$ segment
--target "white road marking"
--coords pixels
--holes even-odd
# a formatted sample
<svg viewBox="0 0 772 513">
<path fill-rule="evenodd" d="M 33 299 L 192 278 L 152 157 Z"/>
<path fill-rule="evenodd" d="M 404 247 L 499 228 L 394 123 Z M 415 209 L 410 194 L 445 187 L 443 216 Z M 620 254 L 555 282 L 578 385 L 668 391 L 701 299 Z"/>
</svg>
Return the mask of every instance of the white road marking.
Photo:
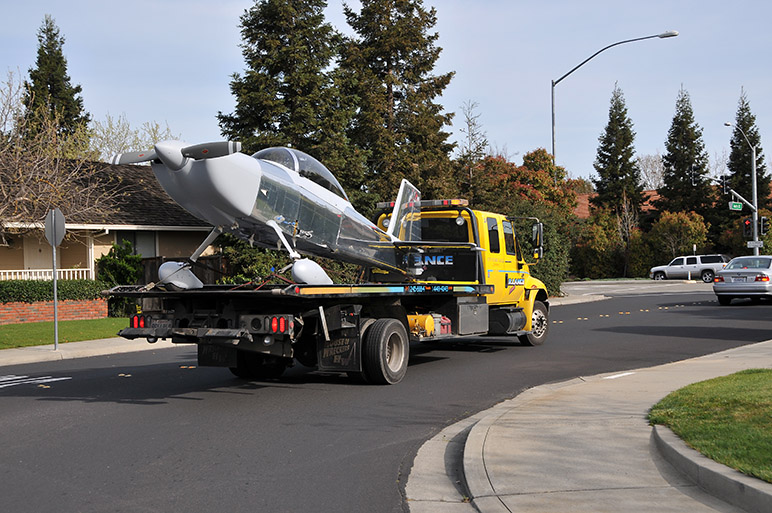
<svg viewBox="0 0 772 513">
<path fill-rule="evenodd" d="M 60 377 L 44 376 L 36 377 L 22 376 L 8 375 L 6 376 L 0 376 L 0 388 L 4 388 L 14 386 L 26 384 L 40 384 L 73 379 L 71 377 Z"/>
</svg>

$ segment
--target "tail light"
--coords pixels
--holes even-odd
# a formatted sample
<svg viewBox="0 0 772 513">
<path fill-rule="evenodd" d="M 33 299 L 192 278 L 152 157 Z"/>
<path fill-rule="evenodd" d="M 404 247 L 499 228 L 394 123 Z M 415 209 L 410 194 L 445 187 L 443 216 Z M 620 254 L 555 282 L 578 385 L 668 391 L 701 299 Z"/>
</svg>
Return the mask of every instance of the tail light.
<svg viewBox="0 0 772 513">
<path fill-rule="evenodd" d="M 151 326 L 151 317 L 139 314 L 137 315 L 133 315 L 130 319 L 130 328 L 143 328 Z"/>
<path fill-rule="evenodd" d="M 714 283 L 724 282 L 725 281 L 723 277 L 724 276 L 715 276 L 714 279 Z"/>
<path fill-rule="evenodd" d="M 770 280 L 769 276 L 761 274 L 760 274 L 755 277 L 755 281 L 758 282 L 769 282 Z"/>
<path fill-rule="evenodd" d="M 287 334 L 292 335 L 292 332 L 294 324 L 292 320 L 285 316 L 272 316 L 266 319 L 266 325 L 269 329 L 270 333 L 275 334 Z"/>
</svg>

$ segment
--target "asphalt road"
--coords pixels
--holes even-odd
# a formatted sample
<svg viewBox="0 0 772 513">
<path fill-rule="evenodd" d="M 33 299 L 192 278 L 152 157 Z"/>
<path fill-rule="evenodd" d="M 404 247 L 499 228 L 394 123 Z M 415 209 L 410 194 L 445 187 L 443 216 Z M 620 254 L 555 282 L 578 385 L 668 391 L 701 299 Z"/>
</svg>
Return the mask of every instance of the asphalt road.
<svg viewBox="0 0 772 513">
<path fill-rule="evenodd" d="M 191 347 L 0 368 L 0 511 L 17 512 L 163 511 L 378 512 L 405 511 L 404 485 L 418 447 L 444 427 L 535 385 L 574 377 L 656 365 L 772 338 L 772 304 L 720 307 L 706 284 L 643 283 L 608 285 L 601 292 L 618 296 L 609 300 L 553 308 L 548 342 L 541 347 L 524 347 L 502 339 L 478 338 L 446 345 L 413 345 L 408 375 L 400 385 L 386 387 L 353 385 L 343 377 L 296 367 L 278 382 L 250 383 L 234 379 L 226 369 L 196 368 L 195 351 Z"/>
</svg>

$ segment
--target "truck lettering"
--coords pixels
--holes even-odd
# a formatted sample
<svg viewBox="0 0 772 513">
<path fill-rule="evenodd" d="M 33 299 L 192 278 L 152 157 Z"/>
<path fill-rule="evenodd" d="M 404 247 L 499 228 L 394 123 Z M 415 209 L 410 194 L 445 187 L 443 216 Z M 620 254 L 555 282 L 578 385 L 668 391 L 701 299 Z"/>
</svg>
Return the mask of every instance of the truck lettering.
<svg viewBox="0 0 772 513">
<path fill-rule="evenodd" d="M 453 255 L 420 255 L 417 254 L 413 255 L 412 254 L 414 266 L 420 267 L 421 266 L 433 265 L 444 266 L 450 266 L 454 265 L 454 260 Z"/>
</svg>

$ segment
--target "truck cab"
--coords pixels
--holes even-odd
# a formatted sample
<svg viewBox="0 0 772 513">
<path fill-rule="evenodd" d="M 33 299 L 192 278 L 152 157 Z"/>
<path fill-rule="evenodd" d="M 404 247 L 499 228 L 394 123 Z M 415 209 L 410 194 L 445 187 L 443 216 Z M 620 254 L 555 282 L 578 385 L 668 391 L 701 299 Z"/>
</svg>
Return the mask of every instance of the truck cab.
<svg viewBox="0 0 772 513">
<path fill-rule="evenodd" d="M 424 200 L 419 202 L 420 214 L 413 222 L 420 223 L 421 241 L 443 243 L 439 249 L 428 246 L 420 248 L 420 252 L 409 253 L 407 258 L 417 264 L 415 280 L 423 282 L 441 281 L 493 285 L 493 292 L 480 297 L 488 307 L 488 334 L 517 334 L 521 341 L 529 345 L 538 345 L 546 337 L 548 313 L 548 295 L 543 283 L 531 275 L 529 263 L 525 260 L 515 227 L 516 218 L 496 213 L 468 208 L 468 201 L 461 199 L 445 200 Z M 526 218 L 532 221 L 532 240 L 534 262 L 541 258 L 543 225 L 535 218 Z M 382 212 L 378 217 L 377 225 L 385 230 L 390 226 L 393 203 L 378 203 Z M 379 277 L 379 270 L 371 270 L 370 280 L 388 280 L 388 275 Z M 414 327 L 411 335 L 420 339 L 422 330 Z M 452 243 L 467 245 L 453 248 Z"/>
</svg>

